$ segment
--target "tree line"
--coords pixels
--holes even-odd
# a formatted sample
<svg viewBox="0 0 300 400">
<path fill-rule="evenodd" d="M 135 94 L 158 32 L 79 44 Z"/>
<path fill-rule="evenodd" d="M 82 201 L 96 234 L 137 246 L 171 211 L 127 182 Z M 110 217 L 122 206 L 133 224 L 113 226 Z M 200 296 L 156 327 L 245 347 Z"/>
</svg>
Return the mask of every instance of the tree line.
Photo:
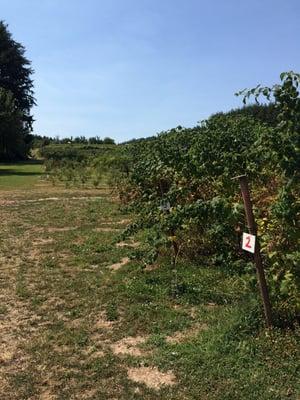
<svg viewBox="0 0 300 400">
<path fill-rule="evenodd" d="M 115 143 L 114 139 L 109 137 L 105 137 L 102 139 L 101 137 L 97 136 L 88 137 L 82 136 L 73 137 L 73 136 L 62 138 L 57 136 L 53 138 L 53 137 L 44 136 L 38 135 L 34 135 L 33 140 L 33 147 L 38 148 L 52 144 L 58 145 L 59 144 L 67 145 L 68 144 L 97 145 L 114 145 Z"/>
</svg>

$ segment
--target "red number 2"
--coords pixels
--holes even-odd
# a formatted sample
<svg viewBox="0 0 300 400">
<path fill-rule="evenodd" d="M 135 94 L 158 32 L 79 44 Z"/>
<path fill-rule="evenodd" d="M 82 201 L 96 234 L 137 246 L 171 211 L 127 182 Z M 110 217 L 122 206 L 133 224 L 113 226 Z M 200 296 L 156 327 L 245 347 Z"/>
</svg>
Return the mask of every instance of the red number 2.
<svg viewBox="0 0 300 400">
<path fill-rule="evenodd" d="M 246 243 L 245 247 L 249 248 L 250 250 L 252 248 L 250 244 L 251 238 L 252 237 L 248 236 L 246 238 Z"/>
</svg>

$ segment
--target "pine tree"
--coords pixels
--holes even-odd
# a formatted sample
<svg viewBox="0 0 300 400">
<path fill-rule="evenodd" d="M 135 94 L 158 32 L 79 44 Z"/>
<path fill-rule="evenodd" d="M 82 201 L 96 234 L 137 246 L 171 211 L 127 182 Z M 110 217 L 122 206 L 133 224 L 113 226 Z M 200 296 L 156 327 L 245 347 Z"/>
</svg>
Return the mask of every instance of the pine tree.
<svg viewBox="0 0 300 400">
<path fill-rule="evenodd" d="M 24 139 L 22 117 L 21 113 L 16 106 L 16 101 L 13 96 L 12 92 L 8 91 L 4 89 L 0 88 L 0 160 L 5 161 L 10 161 L 18 159 L 22 159 L 26 154 L 26 147 Z"/>
<path fill-rule="evenodd" d="M 32 130 L 33 118 L 31 114 L 31 109 L 35 102 L 33 88 L 33 81 L 31 77 L 33 72 L 30 61 L 25 56 L 25 50 L 24 46 L 14 40 L 5 23 L 0 20 L 0 112 L 1 116 L 0 121 L 0 147 L 0 156 L 3 160 L 17 158 L 25 157 L 29 147 L 28 143 L 31 136 L 30 131 Z"/>
</svg>

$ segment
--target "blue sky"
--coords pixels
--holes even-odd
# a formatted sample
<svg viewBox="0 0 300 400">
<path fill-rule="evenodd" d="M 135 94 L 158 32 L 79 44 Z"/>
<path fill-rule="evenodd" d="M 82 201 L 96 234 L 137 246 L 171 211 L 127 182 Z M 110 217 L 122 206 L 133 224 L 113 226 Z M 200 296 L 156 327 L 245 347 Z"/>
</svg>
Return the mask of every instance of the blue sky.
<svg viewBox="0 0 300 400">
<path fill-rule="evenodd" d="M 38 105 L 34 110 L 35 122 L 34 133 L 61 137 L 78 135 L 112 137 L 118 142 L 136 137 L 144 137 L 181 125 L 188 127 L 218 111 L 225 111 L 241 105 L 241 99 L 234 97 L 235 92 L 246 87 L 254 87 L 257 83 L 270 84 L 278 82 L 280 72 L 290 69 L 300 72 L 300 54 L 298 45 L 300 34 L 300 0 L 294 0 L 180 0 L 0 0 L 0 18 L 6 21 L 15 39 L 25 46 L 34 69 L 35 92 Z"/>
</svg>

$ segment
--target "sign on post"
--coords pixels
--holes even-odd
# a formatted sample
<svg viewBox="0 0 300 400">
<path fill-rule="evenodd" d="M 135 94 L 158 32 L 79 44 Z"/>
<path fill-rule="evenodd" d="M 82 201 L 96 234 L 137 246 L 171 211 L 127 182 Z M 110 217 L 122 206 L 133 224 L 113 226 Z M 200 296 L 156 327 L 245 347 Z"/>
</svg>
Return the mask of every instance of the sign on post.
<svg viewBox="0 0 300 400">
<path fill-rule="evenodd" d="M 171 205 L 170 207 L 170 202 L 168 201 L 162 201 L 159 208 L 161 211 L 165 211 L 166 212 L 170 211 Z"/>
<path fill-rule="evenodd" d="M 243 233 L 242 244 L 242 249 L 245 250 L 254 254 L 255 252 L 255 246 L 256 236 L 248 233 Z"/>
<path fill-rule="evenodd" d="M 271 306 L 265 274 L 260 253 L 259 242 L 256 238 L 257 230 L 251 202 L 250 193 L 249 189 L 248 182 L 246 175 L 242 175 L 232 179 L 238 179 L 240 184 L 244 205 L 247 222 L 250 234 L 244 233 L 243 236 L 243 244 L 242 248 L 254 254 L 254 260 L 256 267 L 257 274 L 260 292 L 262 297 L 263 304 L 265 315 L 266 323 L 268 328 L 272 328 L 272 313 Z"/>
</svg>

